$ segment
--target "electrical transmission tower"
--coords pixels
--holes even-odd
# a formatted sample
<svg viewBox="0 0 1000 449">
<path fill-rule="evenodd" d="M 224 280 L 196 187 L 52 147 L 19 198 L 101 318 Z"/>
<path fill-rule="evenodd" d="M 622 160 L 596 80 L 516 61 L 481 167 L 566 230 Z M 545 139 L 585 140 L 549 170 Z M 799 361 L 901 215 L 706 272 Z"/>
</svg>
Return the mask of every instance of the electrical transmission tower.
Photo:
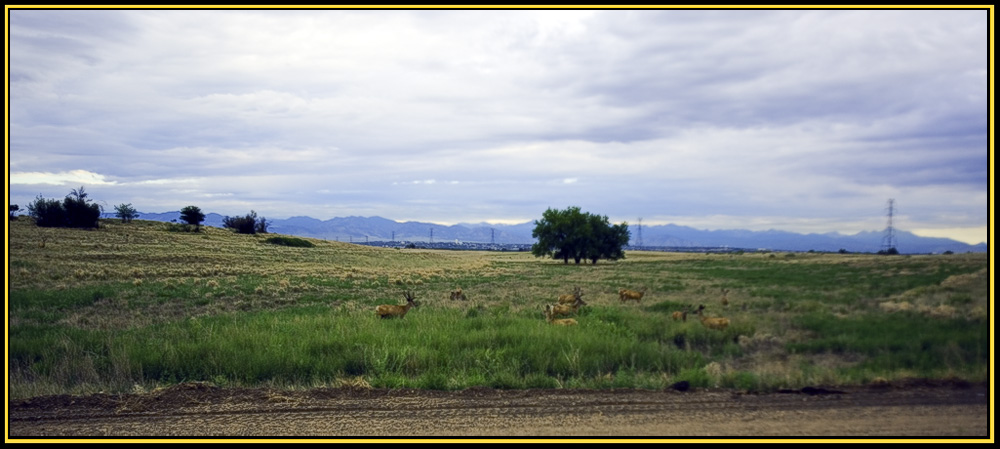
<svg viewBox="0 0 1000 449">
<path fill-rule="evenodd" d="M 433 243 L 434 241 L 433 238 L 433 228 L 430 228 L 430 243 L 434 244 Z"/>
<path fill-rule="evenodd" d="M 491 245 L 495 244 L 495 229 L 493 228 L 491 228 Z"/>
<path fill-rule="evenodd" d="M 891 253 L 897 253 L 896 246 L 896 239 L 893 225 L 894 205 L 894 199 L 889 199 L 887 207 L 887 225 L 883 239 L 880 253 L 890 254 Z"/>
<path fill-rule="evenodd" d="M 637 221 L 637 243 L 636 247 L 641 249 L 643 245 L 642 232 L 642 217 L 639 217 Z"/>
</svg>

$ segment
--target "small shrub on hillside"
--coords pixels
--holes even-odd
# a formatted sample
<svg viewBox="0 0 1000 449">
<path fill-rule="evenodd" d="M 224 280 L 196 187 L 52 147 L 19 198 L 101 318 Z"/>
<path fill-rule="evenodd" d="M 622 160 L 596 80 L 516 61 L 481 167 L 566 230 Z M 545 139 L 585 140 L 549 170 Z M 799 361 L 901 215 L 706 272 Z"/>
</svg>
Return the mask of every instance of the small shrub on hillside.
<svg viewBox="0 0 1000 449">
<path fill-rule="evenodd" d="M 173 223 L 168 223 L 166 228 L 168 232 L 198 232 L 198 228 L 190 226 L 189 224 Z"/>
<path fill-rule="evenodd" d="M 86 194 L 82 186 L 79 190 L 73 189 L 70 194 L 65 197 L 63 203 L 63 207 L 66 212 L 66 226 L 77 228 L 97 228 L 101 210 L 99 205 L 88 200 Z"/>
<path fill-rule="evenodd" d="M 122 220 L 122 223 L 130 223 L 134 219 L 139 217 L 139 215 L 135 208 L 129 203 L 127 204 L 122 204 L 115 206 L 116 216 Z"/>
<path fill-rule="evenodd" d="M 29 203 L 28 208 L 29 215 L 34 218 L 37 226 L 46 227 L 58 227 L 65 226 L 66 220 L 66 213 L 62 205 L 58 200 L 50 199 L 45 199 L 40 195 L 31 203 Z"/>
<path fill-rule="evenodd" d="M 310 248 L 316 246 L 311 242 L 300 238 L 277 236 L 276 237 L 272 237 L 265 240 L 266 244 L 267 243 L 284 246 L 295 247 L 303 247 Z"/>
</svg>

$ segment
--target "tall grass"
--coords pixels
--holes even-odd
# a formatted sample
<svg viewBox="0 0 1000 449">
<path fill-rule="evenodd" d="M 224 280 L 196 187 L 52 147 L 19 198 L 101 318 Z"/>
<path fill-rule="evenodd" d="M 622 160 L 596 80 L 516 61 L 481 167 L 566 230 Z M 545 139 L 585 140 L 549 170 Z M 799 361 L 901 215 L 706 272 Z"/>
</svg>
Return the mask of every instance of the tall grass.
<svg viewBox="0 0 1000 449">
<path fill-rule="evenodd" d="M 792 353 L 820 353 L 853 354 L 863 359 L 855 365 L 841 368 L 839 374 L 847 378 L 892 376 L 896 372 L 920 373 L 922 377 L 938 378 L 958 377 L 980 381 L 986 380 L 988 373 L 983 362 L 990 357 L 989 321 L 979 319 L 931 317 L 917 313 L 904 312 L 893 314 L 867 314 L 839 319 L 829 314 L 811 313 L 795 318 L 795 324 L 816 334 L 808 340 L 789 344 L 787 349 Z"/>
<path fill-rule="evenodd" d="M 311 239 L 312 248 L 272 245 L 263 238 L 207 227 L 196 233 L 169 232 L 167 224 L 137 221 L 130 225 L 108 222 L 93 231 L 33 227 L 27 219 L 10 223 L 8 287 L 10 396 L 126 390 L 187 381 L 208 381 L 223 385 L 330 386 L 355 378 L 372 387 L 454 389 L 478 386 L 501 388 L 665 388 L 683 379 L 695 386 L 764 390 L 820 383 L 845 384 L 906 377 L 951 377 L 979 381 L 986 380 L 992 347 L 989 341 L 989 277 L 987 255 L 901 256 L 798 254 L 790 256 L 767 254 L 719 255 L 631 252 L 624 261 L 582 266 L 565 265 L 524 254 L 379 249 Z M 576 314 L 579 327 L 548 326 L 541 308 L 579 286 L 588 304 Z M 413 290 L 422 304 L 403 319 L 379 320 L 374 313 L 375 304 L 401 303 L 403 290 Z M 691 314 L 686 322 L 672 321 L 670 313 L 706 304 L 706 315 L 728 317 L 732 324 L 724 330 L 707 329 Z M 619 304 L 617 290 L 623 287 L 648 289 L 641 303 Z M 469 301 L 450 301 L 449 291 L 461 286 Z M 729 307 L 718 304 L 720 288 L 729 288 Z"/>
<path fill-rule="evenodd" d="M 530 386 L 587 385 L 598 378 L 625 373 L 638 377 L 665 379 L 703 364 L 702 354 L 651 338 L 639 338 L 611 322 L 594 317 L 575 328 L 554 327 L 530 313 L 486 313 L 471 317 L 457 310 L 415 310 L 404 319 L 382 320 L 367 311 L 336 313 L 317 308 L 300 309 L 195 318 L 111 333 L 76 330 L 71 335 L 50 333 L 44 329 L 23 327 L 12 337 L 20 343 L 13 346 L 17 366 L 30 366 L 31 375 L 72 384 L 82 380 L 65 371 L 61 361 L 75 360 L 88 366 L 89 380 L 114 378 L 116 384 L 205 380 L 234 385 L 253 385 L 269 382 L 306 385 L 332 384 L 339 378 L 362 376 L 374 387 L 457 388 L 476 386 L 519 388 Z"/>
</svg>

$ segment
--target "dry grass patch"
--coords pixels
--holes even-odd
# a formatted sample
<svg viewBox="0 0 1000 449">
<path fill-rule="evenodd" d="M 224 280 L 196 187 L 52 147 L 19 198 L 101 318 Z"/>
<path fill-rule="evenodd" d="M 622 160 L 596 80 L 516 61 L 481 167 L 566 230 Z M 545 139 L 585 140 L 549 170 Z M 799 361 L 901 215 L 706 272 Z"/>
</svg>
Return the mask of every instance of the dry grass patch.
<svg viewBox="0 0 1000 449">
<path fill-rule="evenodd" d="M 938 318 L 954 318 L 960 316 L 965 316 L 970 319 L 980 319 L 985 318 L 985 312 L 989 302 L 989 283 L 988 270 L 984 268 L 972 273 L 960 274 L 949 276 L 938 284 L 913 288 L 878 304 L 879 309 L 887 313 L 900 312 L 915 312 Z"/>
</svg>

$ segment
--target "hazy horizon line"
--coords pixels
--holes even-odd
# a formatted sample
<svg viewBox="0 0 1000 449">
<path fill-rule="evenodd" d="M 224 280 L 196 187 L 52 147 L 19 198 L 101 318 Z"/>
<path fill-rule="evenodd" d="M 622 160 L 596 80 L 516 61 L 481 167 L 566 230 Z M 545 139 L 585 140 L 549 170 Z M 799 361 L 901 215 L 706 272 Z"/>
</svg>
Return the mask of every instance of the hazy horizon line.
<svg viewBox="0 0 1000 449">
<path fill-rule="evenodd" d="M 306 215 L 294 215 L 286 217 L 262 217 L 277 220 L 288 220 L 294 218 L 308 218 L 320 221 L 327 221 L 342 218 L 361 218 L 365 219 L 380 218 L 401 224 L 410 223 L 422 223 L 446 227 L 461 225 L 479 225 L 516 226 L 534 223 L 535 219 L 530 219 L 521 221 L 500 219 L 492 221 L 488 220 L 451 222 L 414 219 L 398 219 L 377 215 L 355 215 L 337 216 L 325 219 Z M 740 228 L 736 227 L 726 228 L 718 228 L 700 227 L 672 222 L 655 222 L 643 223 L 643 226 L 675 226 L 684 227 L 701 231 L 739 231 L 761 232 L 776 231 L 792 233 L 801 235 L 820 234 L 835 234 L 845 236 L 852 236 L 864 233 L 872 233 L 883 232 L 885 229 L 876 229 L 860 230 L 853 233 L 840 231 L 818 231 L 804 232 L 789 230 L 773 227 L 766 229 Z M 907 232 L 919 237 L 930 238 L 944 238 L 971 245 L 988 245 L 988 240 L 976 241 L 969 239 L 962 239 L 952 235 L 944 235 L 936 230 L 918 229 L 912 230 L 896 227 L 897 231 Z M 179 210 L 161 212 L 139 212 L 141 220 L 141 214 L 166 214 L 178 212 Z M 212 214 L 223 216 L 229 215 L 216 212 L 206 212 L 206 215 Z M 105 214 L 113 216 L 114 212 L 105 212 Z M 629 226 L 634 226 L 636 223 L 630 221 Z"/>
</svg>

